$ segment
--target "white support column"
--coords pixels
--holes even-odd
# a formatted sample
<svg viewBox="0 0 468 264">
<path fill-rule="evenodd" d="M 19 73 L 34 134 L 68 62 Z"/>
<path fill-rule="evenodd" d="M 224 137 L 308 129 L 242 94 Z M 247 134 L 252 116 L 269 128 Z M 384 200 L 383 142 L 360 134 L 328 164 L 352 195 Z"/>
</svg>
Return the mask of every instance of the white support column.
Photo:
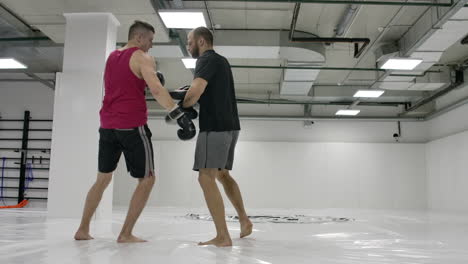
<svg viewBox="0 0 468 264">
<path fill-rule="evenodd" d="M 119 23 L 112 13 L 73 13 L 64 15 L 66 18 L 66 35 L 64 51 L 63 73 L 57 75 L 54 108 L 50 177 L 48 199 L 48 217 L 58 217 L 77 218 L 81 216 L 87 192 L 92 185 L 96 178 L 98 161 L 99 113 L 103 97 L 103 77 L 106 59 L 110 53 L 115 49 L 117 29 Z M 96 214 L 97 218 L 110 220 L 112 211 L 112 183 L 106 191 Z"/>
</svg>

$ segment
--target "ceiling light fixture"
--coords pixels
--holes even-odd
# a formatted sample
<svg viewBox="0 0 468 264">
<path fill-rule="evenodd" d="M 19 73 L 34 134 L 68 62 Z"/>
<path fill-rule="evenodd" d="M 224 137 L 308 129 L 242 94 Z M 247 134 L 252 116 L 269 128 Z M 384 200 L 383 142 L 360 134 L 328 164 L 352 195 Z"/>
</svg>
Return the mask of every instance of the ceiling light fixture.
<svg viewBox="0 0 468 264">
<path fill-rule="evenodd" d="M 352 110 L 346 109 L 348 110 L 341 109 L 343 110 L 338 110 L 335 115 L 348 116 L 357 116 L 355 115 L 359 114 L 360 110 Z"/>
<path fill-rule="evenodd" d="M 370 98 L 377 98 L 381 96 L 385 91 L 381 90 L 358 90 L 354 95 L 353 97 Z"/>
<path fill-rule="evenodd" d="M 0 69 L 26 69 L 27 67 L 27 66 L 23 64 L 12 58 L 0 58 Z"/>
<path fill-rule="evenodd" d="M 191 29 L 199 27 L 206 27 L 206 24 L 204 16 L 202 12 L 188 12 L 160 11 L 158 12 L 166 27 L 168 28 Z"/>
<path fill-rule="evenodd" d="M 381 69 L 394 70 L 413 70 L 417 66 L 424 60 L 418 59 L 412 59 L 394 58 L 390 58 L 380 67 Z"/>
</svg>

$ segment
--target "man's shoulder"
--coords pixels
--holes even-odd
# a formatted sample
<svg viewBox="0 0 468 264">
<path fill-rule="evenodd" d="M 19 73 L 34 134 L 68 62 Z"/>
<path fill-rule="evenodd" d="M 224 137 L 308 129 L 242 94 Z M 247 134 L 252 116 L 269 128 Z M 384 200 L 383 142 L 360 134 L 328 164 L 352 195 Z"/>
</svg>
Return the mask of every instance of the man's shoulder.
<svg viewBox="0 0 468 264">
<path fill-rule="evenodd" d="M 134 51 L 132 55 L 133 56 L 141 58 L 148 58 L 149 56 L 148 54 L 144 52 L 140 49 L 138 49 Z"/>
<path fill-rule="evenodd" d="M 228 62 L 228 60 L 223 56 L 215 52 L 214 52 L 207 54 L 203 54 L 199 59 L 202 64 L 209 63 L 216 65 L 219 65 L 217 64 Z"/>
<path fill-rule="evenodd" d="M 213 56 L 214 60 L 215 60 L 220 63 L 225 63 L 229 64 L 229 62 L 227 58 L 218 53 L 215 52 L 211 54 Z"/>
<path fill-rule="evenodd" d="M 132 55 L 132 60 L 140 64 L 141 63 L 147 63 L 153 60 L 153 59 L 150 55 L 146 53 L 141 50 L 136 50 Z"/>
<path fill-rule="evenodd" d="M 214 58 L 224 58 L 224 57 L 215 51 L 214 50 L 210 50 L 205 52 L 199 57 L 199 59 Z"/>
<path fill-rule="evenodd" d="M 220 54 L 216 52 L 214 52 L 210 54 L 211 56 L 217 59 L 222 60 L 226 60 L 226 58 Z"/>
</svg>

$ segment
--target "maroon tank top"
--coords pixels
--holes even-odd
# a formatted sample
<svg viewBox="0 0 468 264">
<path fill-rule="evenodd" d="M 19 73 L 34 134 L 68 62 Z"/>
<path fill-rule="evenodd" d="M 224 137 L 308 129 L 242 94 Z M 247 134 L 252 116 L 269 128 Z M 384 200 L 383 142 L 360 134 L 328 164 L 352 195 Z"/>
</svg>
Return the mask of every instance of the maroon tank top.
<svg viewBox="0 0 468 264">
<path fill-rule="evenodd" d="M 121 129 L 138 127 L 146 124 L 147 120 L 147 107 L 145 97 L 145 90 L 146 84 L 144 80 L 140 79 L 131 71 L 129 63 L 133 53 L 140 48 L 135 47 L 122 50 L 116 50 L 111 53 L 107 59 L 104 77 L 105 89 L 105 93 L 102 107 L 100 111 L 100 118 L 101 128 L 113 129 L 117 128 Z"/>
</svg>

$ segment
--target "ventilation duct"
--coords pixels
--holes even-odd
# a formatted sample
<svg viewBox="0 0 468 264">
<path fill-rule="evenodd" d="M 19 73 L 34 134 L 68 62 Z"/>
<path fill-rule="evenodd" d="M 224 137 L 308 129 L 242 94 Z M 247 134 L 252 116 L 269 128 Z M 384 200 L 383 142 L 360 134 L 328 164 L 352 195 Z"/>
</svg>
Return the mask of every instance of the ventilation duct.
<svg viewBox="0 0 468 264">
<path fill-rule="evenodd" d="M 385 46 L 376 53 L 377 57 L 405 55 L 410 58 L 419 59 L 424 61 L 411 71 L 389 71 L 377 85 L 378 88 L 396 90 L 422 90 L 427 91 L 436 90 L 448 85 L 450 82 L 449 75 L 445 73 L 433 74 L 426 74 L 424 73 L 437 63 L 445 51 L 453 45 L 459 42 L 462 38 L 468 34 L 468 7 L 463 7 L 463 1 L 460 1 L 441 18 L 439 27 L 437 27 L 437 23 L 433 22 L 433 18 L 431 10 L 425 13 L 399 42 L 400 50 L 398 54 L 390 52 L 388 46 Z M 399 77 L 389 75 L 420 75 L 423 77 Z M 425 32 L 433 32 L 429 35 L 421 35 Z M 444 21 L 443 20 L 445 15 L 449 16 Z"/>
</svg>

